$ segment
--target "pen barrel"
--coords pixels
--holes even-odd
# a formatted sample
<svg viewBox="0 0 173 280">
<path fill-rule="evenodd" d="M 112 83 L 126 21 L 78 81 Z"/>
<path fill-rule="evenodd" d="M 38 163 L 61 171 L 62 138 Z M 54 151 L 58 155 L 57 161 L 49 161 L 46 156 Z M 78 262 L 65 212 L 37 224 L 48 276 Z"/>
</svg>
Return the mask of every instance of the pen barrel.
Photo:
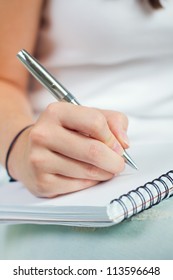
<svg viewBox="0 0 173 280">
<path fill-rule="evenodd" d="M 80 103 L 74 98 L 75 97 L 70 94 L 69 94 L 67 95 L 62 99 L 60 100 L 62 101 L 71 103 L 75 105 L 80 105 Z"/>
<path fill-rule="evenodd" d="M 50 89 L 48 88 L 51 93 L 60 101 L 67 102 L 77 105 L 81 105 L 79 103 L 71 93 L 66 89 L 58 82 L 59 83 L 52 84 L 51 88 Z"/>
<path fill-rule="evenodd" d="M 78 101 L 76 100 L 74 96 L 49 73 L 41 64 L 26 51 L 22 50 L 16 55 L 25 66 L 32 75 L 59 101 L 64 101 L 79 105 Z"/>
</svg>

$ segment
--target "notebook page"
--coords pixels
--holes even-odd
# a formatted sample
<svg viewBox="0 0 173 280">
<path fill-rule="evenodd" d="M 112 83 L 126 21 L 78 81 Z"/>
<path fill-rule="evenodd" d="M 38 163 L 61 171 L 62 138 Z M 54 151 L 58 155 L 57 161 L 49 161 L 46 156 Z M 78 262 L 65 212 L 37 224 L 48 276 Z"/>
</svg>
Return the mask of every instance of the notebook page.
<svg viewBox="0 0 173 280">
<path fill-rule="evenodd" d="M 136 188 L 154 179 L 167 172 L 173 168 L 173 159 L 171 155 L 171 151 L 173 151 L 173 143 L 168 141 L 167 143 L 158 142 L 158 143 L 150 142 L 152 143 L 146 143 L 140 142 L 135 144 L 129 151 L 130 156 L 134 159 L 140 169 L 137 171 L 127 166 L 122 174 L 106 182 L 100 184 L 94 187 L 89 188 L 78 192 L 57 197 L 58 198 L 50 199 L 37 198 L 33 195 L 20 183 L 11 183 L 0 187 L 0 205 L 10 205 L 8 206 L 17 205 L 26 205 L 25 206 L 29 205 L 33 206 L 38 205 L 76 206 L 106 206 L 113 199 L 118 198 L 123 194 L 125 194 L 131 190 Z"/>
</svg>

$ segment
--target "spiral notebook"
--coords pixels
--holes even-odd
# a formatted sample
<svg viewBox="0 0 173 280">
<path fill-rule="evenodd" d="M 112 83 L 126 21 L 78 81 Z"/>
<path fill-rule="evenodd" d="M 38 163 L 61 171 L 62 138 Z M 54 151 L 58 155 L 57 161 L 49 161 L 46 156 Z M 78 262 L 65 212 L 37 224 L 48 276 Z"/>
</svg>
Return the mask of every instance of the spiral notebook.
<svg viewBox="0 0 173 280">
<path fill-rule="evenodd" d="M 129 153 L 139 166 L 139 171 L 136 171 L 127 166 L 122 174 L 108 181 L 82 191 L 61 196 L 51 199 L 37 198 L 33 195 L 20 183 L 10 183 L 0 186 L 0 223 L 8 223 L 57 224 L 62 225 L 96 227 L 110 226 L 118 223 L 154 206 L 173 195 L 173 143 L 155 143 L 135 144 Z"/>
</svg>

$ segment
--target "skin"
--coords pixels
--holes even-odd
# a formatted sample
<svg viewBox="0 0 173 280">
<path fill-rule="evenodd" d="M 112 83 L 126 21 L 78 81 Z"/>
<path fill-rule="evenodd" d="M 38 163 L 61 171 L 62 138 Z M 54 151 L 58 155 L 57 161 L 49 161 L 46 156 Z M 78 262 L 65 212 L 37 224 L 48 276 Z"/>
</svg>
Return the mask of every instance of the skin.
<svg viewBox="0 0 173 280">
<path fill-rule="evenodd" d="M 0 141 L 0 162 L 4 166 L 7 150 L 12 140 L 21 129 L 29 124 L 33 124 L 33 126 L 24 131 L 17 140 L 10 154 L 8 165 L 9 171 L 12 177 L 22 182 L 33 193 L 38 196 L 45 197 L 54 197 L 58 195 L 76 191 L 90 187 L 95 185 L 102 181 L 106 181 L 119 174 L 124 168 L 124 161 L 122 157 L 123 148 L 129 148 L 127 134 L 128 121 L 126 116 L 119 112 L 98 109 L 57 102 L 50 104 L 41 114 L 36 123 L 34 120 L 31 107 L 28 98 L 27 88 L 28 80 L 28 73 L 15 56 L 19 50 L 24 48 L 33 55 L 35 49 L 43 2 L 39 0 L 18 0 L 8 1 L 0 0 L 0 38 L 2 38 L 0 46 L 0 59 L 1 63 L 0 72 L 0 130 L 1 134 Z"/>
</svg>

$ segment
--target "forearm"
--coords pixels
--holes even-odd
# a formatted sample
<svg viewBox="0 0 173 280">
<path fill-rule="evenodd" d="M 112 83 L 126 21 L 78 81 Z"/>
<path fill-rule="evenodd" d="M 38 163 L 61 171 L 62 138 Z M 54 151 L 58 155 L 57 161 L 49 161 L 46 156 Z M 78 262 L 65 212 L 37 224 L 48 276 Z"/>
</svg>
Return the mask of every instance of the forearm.
<svg viewBox="0 0 173 280">
<path fill-rule="evenodd" d="M 32 112 L 27 96 L 27 94 L 23 94 L 22 89 L 16 85 L 5 81 L 0 81 L 0 136 L 1 134 L 0 141 L 0 163 L 5 166 L 5 160 L 7 152 L 7 151 L 12 140 L 17 133 L 24 127 L 32 123 L 33 123 L 33 119 Z"/>
</svg>

